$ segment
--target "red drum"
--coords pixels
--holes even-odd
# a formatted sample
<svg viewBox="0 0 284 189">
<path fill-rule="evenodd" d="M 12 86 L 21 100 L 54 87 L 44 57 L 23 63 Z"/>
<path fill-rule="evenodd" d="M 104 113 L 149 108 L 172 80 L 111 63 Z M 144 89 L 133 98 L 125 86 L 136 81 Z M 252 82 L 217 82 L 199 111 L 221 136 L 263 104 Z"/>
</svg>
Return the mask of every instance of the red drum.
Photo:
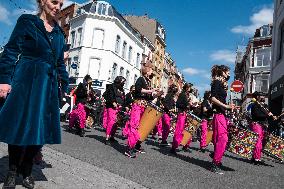
<svg viewBox="0 0 284 189">
<path fill-rule="evenodd" d="M 258 134 L 248 130 L 237 127 L 233 125 L 232 124 L 229 128 L 229 136 L 228 151 L 236 154 L 248 159 L 251 159 L 252 157 L 254 148 L 258 138 Z"/>
<path fill-rule="evenodd" d="M 263 150 L 264 153 L 275 159 L 280 161 L 284 161 L 284 140 L 282 138 L 275 136 L 271 134 L 266 137 L 266 144 Z"/>
</svg>

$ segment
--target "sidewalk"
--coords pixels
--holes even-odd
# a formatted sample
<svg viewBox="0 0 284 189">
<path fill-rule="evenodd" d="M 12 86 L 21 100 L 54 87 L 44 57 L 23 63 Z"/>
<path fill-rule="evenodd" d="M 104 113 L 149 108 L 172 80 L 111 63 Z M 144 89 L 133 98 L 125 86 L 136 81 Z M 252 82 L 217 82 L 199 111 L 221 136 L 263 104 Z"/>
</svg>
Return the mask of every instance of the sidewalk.
<svg viewBox="0 0 284 189">
<path fill-rule="evenodd" d="M 79 160 L 72 157 L 56 151 L 48 147 L 44 147 L 43 151 L 44 159 L 51 167 L 42 169 L 40 166 L 35 166 L 33 171 L 33 175 L 36 181 L 36 189 L 76 189 L 92 189 L 120 188 L 125 189 L 141 189 L 145 187 L 105 170 L 85 162 Z M 8 168 L 7 145 L 0 143 L 0 188 L 2 187 L 6 172 Z M 21 180 L 17 180 L 17 189 L 22 189 Z"/>
</svg>

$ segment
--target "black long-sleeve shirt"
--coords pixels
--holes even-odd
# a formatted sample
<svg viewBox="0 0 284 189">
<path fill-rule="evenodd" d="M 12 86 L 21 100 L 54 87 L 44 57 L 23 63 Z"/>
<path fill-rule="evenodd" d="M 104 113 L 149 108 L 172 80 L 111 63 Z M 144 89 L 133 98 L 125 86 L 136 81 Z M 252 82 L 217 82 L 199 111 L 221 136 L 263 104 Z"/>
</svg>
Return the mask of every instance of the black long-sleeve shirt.
<svg viewBox="0 0 284 189">
<path fill-rule="evenodd" d="M 152 95 L 143 93 L 141 92 L 143 88 L 144 89 L 148 89 L 150 87 L 150 83 L 146 81 L 148 80 L 147 79 L 143 77 L 139 77 L 136 82 L 135 85 L 135 94 L 134 98 L 136 99 L 151 100 L 153 99 Z"/>
<path fill-rule="evenodd" d="M 214 80 L 211 85 L 211 97 L 214 97 L 221 102 L 225 104 L 226 104 L 226 101 L 227 93 L 222 82 L 218 80 Z M 214 112 L 219 113 L 223 113 L 223 114 L 225 113 L 225 109 L 224 108 L 217 105 L 213 103 L 212 108 Z"/>
<path fill-rule="evenodd" d="M 201 105 L 201 113 L 200 117 L 204 119 L 208 119 L 209 118 L 213 115 L 212 108 L 208 100 L 204 100 Z M 203 109 L 206 108 L 207 110 L 205 113 Z"/>
<path fill-rule="evenodd" d="M 268 117 L 268 112 L 267 112 L 257 103 L 253 103 L 253 104 L 251 108 L 251 112 L 252 120 L 255 121 L 266 121 L 269 116 Z"/>
<path fill-rule="evenodd" d="M 174 97 L 172 94 L 167 94 L 163 100 L 162 103 L 164 107 L 164 111 L 167 113 L 169 113 L 169 109 L 170 110 L 175 108 L 175 104 Z"/>
<path fill-rule="evenodd" d="M 75 92 L 76 98 L 76 104 L 83 103 L 84 105 L 87 101 L 88 94 L 87 93 L 87 86 L 85 84 L 81 83 L 80 82 Z"/>
<path fill-rule="evenodd" d="M 176 104 L 176 108 L 177 107 L 179 111 L 186 111 L 190 109 L 189 106 L 189 100 L 185 92 L 181 92 L 178 97 Z"/>
<path fill-rule="evenodd" d="M 106 108 L 114 108 L 113 104 L 114 102 L 121 106 L 124 105 L 125 101 L 125 96 L 124 91 L 122 91 L 117 88 L 116 88 L 114 84 L 108 84 L 106 87 L 106 93 L 105 91 L 104 96 L 106 103 Z"/>
</svg>

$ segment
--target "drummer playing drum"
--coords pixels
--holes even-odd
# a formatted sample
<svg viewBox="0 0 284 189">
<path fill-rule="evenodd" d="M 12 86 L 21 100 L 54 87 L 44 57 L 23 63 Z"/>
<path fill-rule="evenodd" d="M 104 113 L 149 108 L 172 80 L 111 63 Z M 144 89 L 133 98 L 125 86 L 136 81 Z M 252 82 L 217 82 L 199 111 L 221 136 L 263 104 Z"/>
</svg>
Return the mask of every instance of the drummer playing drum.
<svg viewBox="0 0 284 189">
<path fill-rule="evenodd" d="M 140 120 L 145 110 L 145 107 L 147 103 L 147 101 L 153 100 L 153 95 L 157 95 L 157 89 L 151 89 L 150 84 L 151 86 L 151 82 L 150 78 L 152 74 L 152 64 L 150 63 L 146 63 L 142 68 L 142 76 L 138 78 L 135 84 L 135 89 L 134 102 L 131 108 L 130 116 L 130 120 L 126 123 L 125 127 L 123 130 L 123 135 L 127 137 L 127 144 L 128 148 L 126 152 L 125 151 L 125 155 L 131 158 L 135 158 L 136 156 L 136 152 L 143 153 L 145 153 L 141 146 L 141 142 L 139 141 L 140 137 L 138 130 Z"/>
</svg>

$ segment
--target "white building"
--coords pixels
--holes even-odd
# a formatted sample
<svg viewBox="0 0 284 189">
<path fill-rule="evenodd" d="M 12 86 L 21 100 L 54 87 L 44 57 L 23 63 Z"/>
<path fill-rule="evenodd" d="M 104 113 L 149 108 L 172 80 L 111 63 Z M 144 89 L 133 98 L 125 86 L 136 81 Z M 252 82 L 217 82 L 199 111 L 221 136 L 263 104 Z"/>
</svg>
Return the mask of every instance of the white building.
<svg viewBox="0 0 284 189">
<path fill-rule="evenodd" d="M 140 75 L 140 71 L 142 56 L 144 49 L 140 34 L 132 28 L 130 24 L 117 12 L 113 6 L 106 2 L 102 1 L 95 2 L 89 2 L 79 8 L 75 17 L 70 20 L 70 29 L 69 42 L 71 45 L 68 64 L 68 69 L 70 76 L 77 78 L 75 83 L 78 84 L 86 74 L 90 74 L 94 81 L 94 87 L 100 90 L 104 91 L 107 83 L 111 83 L 116 76 L 120 75 L 125 77 L 127 81 L 125 87 L 127 91 Z"/>
</svg>

